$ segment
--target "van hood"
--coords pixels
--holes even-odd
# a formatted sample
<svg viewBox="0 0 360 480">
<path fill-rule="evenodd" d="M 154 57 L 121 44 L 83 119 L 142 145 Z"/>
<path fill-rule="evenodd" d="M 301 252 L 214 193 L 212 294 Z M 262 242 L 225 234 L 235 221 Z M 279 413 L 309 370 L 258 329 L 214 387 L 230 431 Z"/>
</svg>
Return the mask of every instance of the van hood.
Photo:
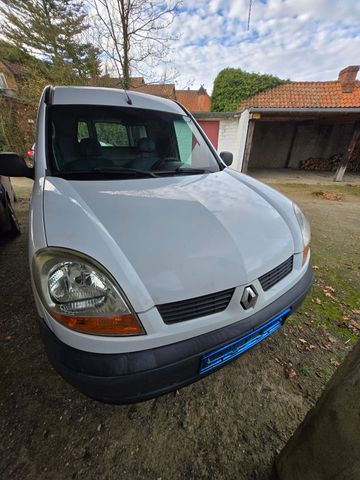
<svg viewBox="0 0 360 480">
<path fill-rule="evenodd" d="M 120 180 L 72 181 L 47 176 L 44 188 L 44 223 L 48 245 L 70 248 L 85 253 L 104 265 L 117 280 L 137 311 L 142 311 L 154 305 L 190 298 L 249 283 L 287 259 L 294 251 L 294 242 L 286 222 L 274 207 L 252 189 L 224 170 L 216 173 L 202 175 Z"/>
</svg>

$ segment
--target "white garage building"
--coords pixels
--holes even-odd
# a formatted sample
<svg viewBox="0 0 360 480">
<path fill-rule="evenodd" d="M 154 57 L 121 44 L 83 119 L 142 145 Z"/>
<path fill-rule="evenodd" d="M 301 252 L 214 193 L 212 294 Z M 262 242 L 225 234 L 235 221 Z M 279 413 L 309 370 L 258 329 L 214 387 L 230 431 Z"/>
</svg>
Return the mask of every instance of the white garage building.
<svg viewBox="0 0 360 480">
<path fill-rule="evenodd" d="M 360 171 L 360 81 L 355 80 L 360 66 L 349 66 L 341 71 L 337 81 L 315 82 L 289 82 L 260 93 L 240 104 L 238 112 L 205 112 L 193 113 L 218 151 L 231 151 L 234 156 L 233 168 L 244 172 L 260 169 L 300 168 L 303 162 L 313 158 L 315 169 L 317 159 L 326 168 L 327 160 L 336 156 L 340 159 L 335 178 L 340 181 L 350 161 L 353 171 Z"/>
</svg>

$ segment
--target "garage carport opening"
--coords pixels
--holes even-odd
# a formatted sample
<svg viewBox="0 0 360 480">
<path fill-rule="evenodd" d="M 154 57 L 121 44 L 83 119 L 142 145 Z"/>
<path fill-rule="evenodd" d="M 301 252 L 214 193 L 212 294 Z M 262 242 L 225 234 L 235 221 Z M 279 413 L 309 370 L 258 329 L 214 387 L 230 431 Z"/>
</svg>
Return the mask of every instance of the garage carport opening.
<svg viewBox="0 0 360 480">
<path fill-rule="evenodd" d="M 360 150 L 359 146 L 360 130 L 360 108 L 318 109 L 268 109 L 252 108 L 248 110 L 248 119 L 246 138 L 241 171 L 251 174 L 255 174 L 261 170 L 278 169 L 287 169 L 334 172 L 334 180 L 341 181 L 346 170 L 355 173 L 360 173 Z"/>
</svg>

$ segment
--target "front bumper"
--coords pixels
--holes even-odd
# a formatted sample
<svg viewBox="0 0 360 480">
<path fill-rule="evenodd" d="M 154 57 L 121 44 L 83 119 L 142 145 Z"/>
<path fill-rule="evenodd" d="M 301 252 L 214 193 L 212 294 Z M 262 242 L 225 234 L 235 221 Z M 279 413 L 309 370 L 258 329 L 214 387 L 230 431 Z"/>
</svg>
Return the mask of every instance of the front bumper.
<svg viewBox="0 0 360 480">
<path fill-rule="evenodd" d="M 117 354 L 102 354 L 86 352 L 72 348 L 59 340 L 46 325 L 44 321 L 40 322 L 41 333 L 49 360 L 62 377 L 85 394 L 93 398 L 104 402 L 121 404 L 137 402 L 155 397 L 179 388 L 196 381 L 224 365 L 222 364 L 208 372 L 200 373 L 201 360 L 203 356 L 232 342 L 260 327 L 287 309 L 296 310 L 304 299 L 312 284 L 312 270 L 310 264 L 307 271 L 297 284 L 275 301 L 253 315 L 223 328 L 173 344 L 143 351 Z"/>
</svg>

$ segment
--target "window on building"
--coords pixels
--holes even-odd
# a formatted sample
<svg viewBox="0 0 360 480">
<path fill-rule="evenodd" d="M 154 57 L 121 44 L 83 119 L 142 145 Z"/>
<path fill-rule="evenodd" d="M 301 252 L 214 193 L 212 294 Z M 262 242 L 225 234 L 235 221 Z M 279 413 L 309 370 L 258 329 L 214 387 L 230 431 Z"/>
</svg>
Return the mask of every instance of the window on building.
<svg viewBox="0 0 360 480">
<path fill-rule="evenodd" d="M 2 73 L 0 73 L 0 89 L 7 89 L 8 87 L 5 75 Z"/>
</svg>

